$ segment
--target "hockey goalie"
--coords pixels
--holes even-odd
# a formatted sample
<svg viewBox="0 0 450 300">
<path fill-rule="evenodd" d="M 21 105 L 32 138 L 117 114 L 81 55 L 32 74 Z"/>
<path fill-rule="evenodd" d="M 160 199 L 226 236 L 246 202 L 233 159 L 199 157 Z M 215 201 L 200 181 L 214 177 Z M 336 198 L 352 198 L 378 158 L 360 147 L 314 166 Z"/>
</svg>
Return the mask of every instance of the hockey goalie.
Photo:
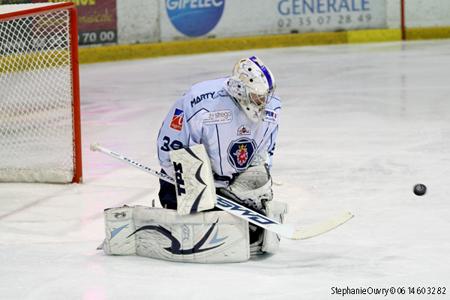
<svg viewBox="0 0 450 300">
<path fill-rule="evenodd" d="M 276 234 L 251 224 L 224 211 L 215 209 L 216 195 L 220 195 L 281 223 L 287 210 L 285 203 L 273 201 L 272 182 L 270 171 L 276 142 L 281 105 L 278 97 L 274 95 L 275 87 L 275 77 L 259 58 L 252 56 L 238 61 L 229 77 L 206 81 L 195 84 L 175 103 L 168 113 L 159 132 L 157 148 L 162 173 L 174 178 L 175 184 L 160 180 L 159 200 L 162 208 L 140 206 L 105 209 L 106 237 L 103 249 L 108 255 L 137 255 L 174 261 L 207 263 L 236 262 L 246 261 L 253 255 L 277 252 L 280 239 Z"/>
</svg>

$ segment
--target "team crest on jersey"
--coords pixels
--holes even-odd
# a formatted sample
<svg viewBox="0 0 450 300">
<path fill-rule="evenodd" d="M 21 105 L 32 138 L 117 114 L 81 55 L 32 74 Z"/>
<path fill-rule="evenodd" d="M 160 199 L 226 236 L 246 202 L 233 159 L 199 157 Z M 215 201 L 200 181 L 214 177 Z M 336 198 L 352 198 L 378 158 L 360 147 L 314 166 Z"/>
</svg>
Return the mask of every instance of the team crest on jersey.
<svg viewBox="0 0 450 300">
<path fill-rule="evenodd" d="M 182 129 L 183 123 L 184 111 L 180 109 L 176 108 L 169 127 L 177 131 L 181 131 Z"/>
<path fill-rule="evenodd" d="M 237 131 L 237 135 L 241 136 L 250 135 L 251 133 L 250 129 L 246 126 L 245 125 L 241 125 L 238 129 Z"/>
<path fill-rule="evenodd" d="M 228 149 L 228 160 L 235 170 L 239 172 L 246 170 L 253 157 L 255 153 L 256 148 L 256 144 L 254 140 L 251 140 L 247 138 L 240 138 L 240 139 L 233 141 L 230 145 Z"/>
</svg>

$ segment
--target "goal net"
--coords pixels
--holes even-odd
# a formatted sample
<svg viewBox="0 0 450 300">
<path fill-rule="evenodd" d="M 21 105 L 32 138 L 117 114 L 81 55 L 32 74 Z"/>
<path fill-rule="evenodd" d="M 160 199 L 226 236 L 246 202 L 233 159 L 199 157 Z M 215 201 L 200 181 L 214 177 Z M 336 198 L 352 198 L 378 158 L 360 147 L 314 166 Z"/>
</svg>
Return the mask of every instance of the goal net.
<svg viewBox="0 0 450 300">
<path fill-rule="evenodd" d="M 71 3 L 41 3 L 33 4 L 0 5 L 0 182 L 53 182 L 58 183 L 81 182 L 81 155 L 79 87 L 78 72 L 76 18 L 75 6 Z"/>
</svg>

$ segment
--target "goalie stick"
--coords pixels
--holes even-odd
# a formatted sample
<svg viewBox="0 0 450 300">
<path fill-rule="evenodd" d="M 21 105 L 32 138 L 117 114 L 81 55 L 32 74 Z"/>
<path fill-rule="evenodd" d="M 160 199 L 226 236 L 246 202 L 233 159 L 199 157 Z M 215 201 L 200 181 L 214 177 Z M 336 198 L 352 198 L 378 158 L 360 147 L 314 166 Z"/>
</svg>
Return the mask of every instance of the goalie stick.
<svg viewBox="0 0 450 300">
<path fill-rule="evenodd" d="M 285 238 L 296 240 L 301 240 L 310 238 L 327 232 L 343 224 L 352 218 L 353 214 L 349 212 L 344 213 L 321 223 L 307 227 L 297 227 L 287 224 L 283 224 L 252 210 L 224 197 L 217 195 L 217 200 L 216 207 L 238 217 L 267 230 L 271 231 Z M 135 167 L 153 175 L 169 183 L 175 184 L 174 179 L 170 176 L 152 169 L 134 160 L 116 152 L 110 150 L 97 144 L 91 144 L 90 149 L 93 151 L 97 151 L 105 154 L 109 156 L 125 162 Z"/>
</svg>

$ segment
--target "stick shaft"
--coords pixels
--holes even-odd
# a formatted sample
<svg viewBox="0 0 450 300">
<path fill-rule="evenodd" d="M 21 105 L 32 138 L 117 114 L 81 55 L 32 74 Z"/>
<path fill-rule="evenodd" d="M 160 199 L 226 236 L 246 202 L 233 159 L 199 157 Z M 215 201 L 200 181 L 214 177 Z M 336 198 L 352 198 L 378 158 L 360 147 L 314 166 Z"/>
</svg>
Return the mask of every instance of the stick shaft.
<svg viewBox="0 0 450 300">
<path fill-rule="evenodd" d="M 91 150 L 94 151 L 98 151 L 116 159 L 123 161 L 133 166 L 153 175 L 160 178 L 160 179 L 172 184 L 176 184 L 175 183 L 174 179 L 170 176 L 161 172 L 155 170 L 151 168 L 141 164 L 136 161 L 125 156 L 121 154 L 114 152 L 97 144 L 95 145 L 91 145 Z"/>
</svg>

